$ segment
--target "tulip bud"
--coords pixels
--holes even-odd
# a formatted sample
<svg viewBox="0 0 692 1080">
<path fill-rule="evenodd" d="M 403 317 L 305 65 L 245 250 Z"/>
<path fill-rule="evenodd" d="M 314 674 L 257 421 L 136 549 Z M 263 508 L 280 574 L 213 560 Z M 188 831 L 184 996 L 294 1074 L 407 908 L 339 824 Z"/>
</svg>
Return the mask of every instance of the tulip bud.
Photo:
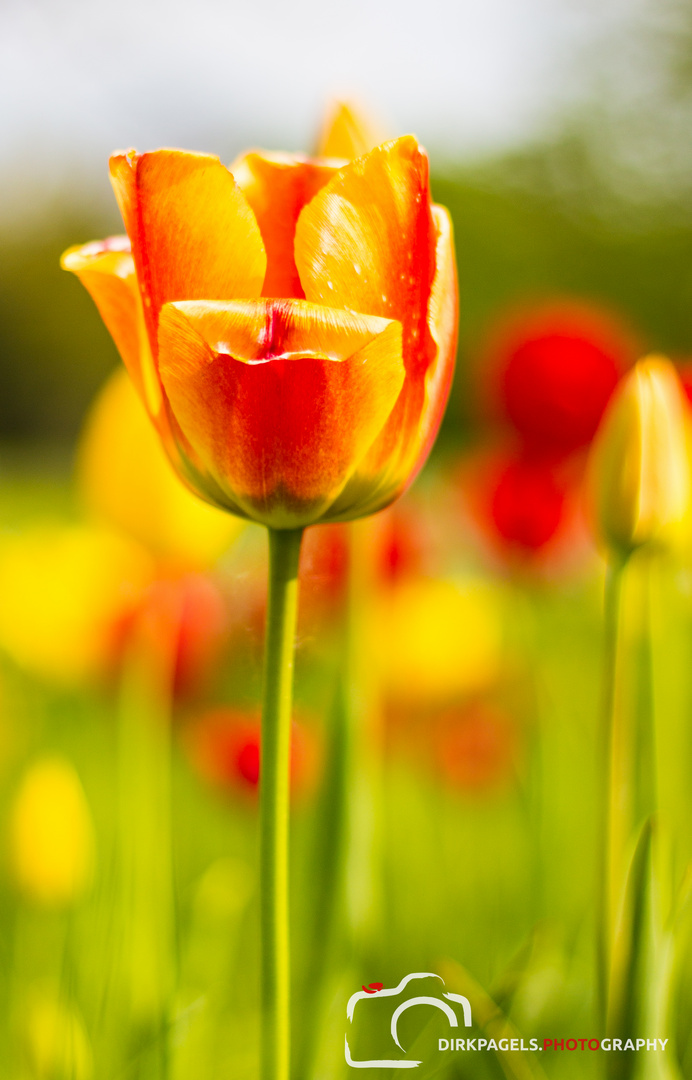
<svg viewBox="0 0 692 1080">
<path fill-rule="evenodd" d="M 10 853 L 16 881 L 24 893 L 35 901 L 49 906 L 69 903 L 79 898 L 89 884 L 93 863 L 94 844 L 91 818 L 85 796 L 76 772 L 66 760 L 56 756 L 37 761 L 25 774 L 14 803 L 10 819 Z"/>
<path fill-rule="evenodd" d="M 638 362 L 622 381 L 608 407 L 596 438 L 591 460 L 590 487 L 597 531 L 607 547 L 625 557 L 644 545 L 668 546 L 681 531 L 690 503 L 690 481 L 688 451 L 688 422 L 682 388 L 672 364 L 663 357 L 654 355 Z"/>
</svg>

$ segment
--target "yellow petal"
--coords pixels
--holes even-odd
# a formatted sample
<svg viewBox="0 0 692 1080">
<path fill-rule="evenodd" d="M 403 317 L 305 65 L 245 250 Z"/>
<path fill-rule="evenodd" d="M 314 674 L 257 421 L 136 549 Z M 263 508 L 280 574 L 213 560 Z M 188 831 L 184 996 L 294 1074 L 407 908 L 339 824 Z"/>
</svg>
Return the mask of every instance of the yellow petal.
<svg viewBox="0 0 692 1080">
<path fill-rule="evenodd" d="M 329 520 L 343 520 L 377 511 L 390 504 L 413 479 L 425 460 L 439 428 L 452 381 L 456 352 L 458 302 L 452 224 L 448 213 L 443 207 L 433 206 L 432 210 L 436 229 L 436 268 L 430 295 L 427 318 L 430 335 L 436 349 L 434 357 L 421 380 L 407 378 L 400 396 L 384 428 L 338 498 L 330 509 Z"/>
<path fill-rule="evenodd" d="M 145 329 L 142 306 L 128 237 L 115 236 L 105 240 L 72 247 L 63 254 L 61 264 L 63 268 L 77 275 L 92 297 L 112 337 L 136 387 L 150 414 L 155 417 L 161 410 L 161 392 L 154 369 Z"/>
<path fill-rule="evenodd" d="M 302 211 L 296 228 L 295 257 L 306 299 L 328 305 L 402 321 L 404 361 L 408 375 L 421 379 L 435 352 L 426 321 L 430 291 L 435 269 L 435 229 L 431 213 L 427 159 L 414 138 L 408 136 L 375 148 L 371 153 L 343 168 Z"/>
</svg>

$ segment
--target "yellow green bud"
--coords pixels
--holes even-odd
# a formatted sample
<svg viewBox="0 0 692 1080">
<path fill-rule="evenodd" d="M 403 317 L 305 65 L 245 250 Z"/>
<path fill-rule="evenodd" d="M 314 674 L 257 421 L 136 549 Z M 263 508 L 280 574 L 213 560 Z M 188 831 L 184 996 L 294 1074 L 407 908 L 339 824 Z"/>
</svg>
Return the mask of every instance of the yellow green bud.
<svg viewBox="0 0 692 1080">
<path fill-rule="evenodd" d="M 596 437 L 590 463 L 590 486 L 596 529 L 605 546 L 624 558 L 642 546 L 667 547 L 681 537 L 690 502 L 690 466 L 688 452 L 688 409 L 682 388 L 673 365 L 664 357 L 652 355 L 638 362 L 622 380 L 607 409 Z"/>
</svg>

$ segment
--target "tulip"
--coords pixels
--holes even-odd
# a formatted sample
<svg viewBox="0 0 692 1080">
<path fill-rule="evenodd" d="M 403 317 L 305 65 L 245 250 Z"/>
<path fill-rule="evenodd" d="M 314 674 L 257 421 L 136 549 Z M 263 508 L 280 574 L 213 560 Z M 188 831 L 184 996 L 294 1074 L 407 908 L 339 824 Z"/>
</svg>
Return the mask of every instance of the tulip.
<svg viewBox="0 0 692 1080">
<path fill-rule="evenodd" d="M 37 761 L 25 774 L 15 799 L 10 818 L 10 842 L 13 868 L 17 883 L 25 894 L 40 904 L 51 906 L 73 902 L 81 896 L 89 883 L 92 873 L 94 840 L 90 813 L 81 784 L 72 766 L 65 760 L 57 756 Z"/>
<path fill-rule="evenodd" d="M 484 579 L 472 577 L 449 579 L 414 577 L 400 583 L 383 596 L 375 613 L 370 655 L 379 672 L 388 696 L 398 702 L 431 702 L 444 703 L 462 694 L 474 693 L 485 688 L 496 679 L 501 668 L 503 639 L 503 599 L 500 590 Z"/>
<path fill-rule="evenodd" d="M 498 533 L 503 540 L 527 552 L 540 550 L 555 536 L 563 520 L 565 504 L 565 490 L 559 484 L 554 469 L 545 461 L 518 458 L 507 463 L 496 479 L 491 498 L 491 516 Z"/>
<path fill-rule="evenodd" d="M 101 529 L 82 526 L 47 525 L 31 527 L 16 535 L 5 538 L 0 546 L 0 590 L 3 600 L 0 610 L 0 645 L 19 665 L 43 678 L 68 686 L 95 680 L 107 673 L 112 665 L 114 648 L 117 644 L 117 628 L 129 619 L 141 603 L 154 574 L 154 566 L 147 552 L 124 536 Z"/>
<path fill-rule="evenodd" d="M 235 164 L 233 174 L 214 157 L 178 151 L 116 154 L 110 163 L 113 184 L 129 235 L 68 250 L 62 265 L 77 274 L 94 298 L 173 463 L 189 486 L 210 503 L 277 529 L 297 528 L 320 521 L 348 520 L 379 510 L 399 495 L 423 463 L 440 422 L 451 379 L 456 333 L 456 288 L 451 226 L 447 212 L 430 202 L 427 157 L 411 136 L 386 143 L 340 169 L 331 162 L 248 152 Z"/>
<path fill-rule="evenodd" d="M 62 265 L 77 274 L 93 296 L 174 467 L 188 486 L 208 503 L 269 527 L 270 571 L 263 702 L 260 831 L 263 1038 L 261 1074 L 264 1080 L 289 1080 L 288 843 L 290 720 L 299 551 L 303 527 L 321 522 L 352 520 L 384 508 L 401 494 L 425 460 L 440 423 L 452 376 L 457 324 L 456 280 L 450 216 L 431 202 L 427 158 L 412 136 L 385 143 L 351 162 L 249 152 L 228 169 L 215 157 L 172 150 L 117 153 L 111 160 L 111 177 L 128 236 L 68 250 Z"/>
<path fill-rule="evenodd" d="M 690 474 L 688 452 L 688 416 L 684 394 L 673 365 L 663 357 L 651 356 L 636 364 L 623 380 L 606 413 L 594 447 L 591 462 L 591 490 L 596 528 L 606 546 L 623 559 L 644 545 L 657 547 L 669 545 L 681 531 L 688 512 L 690 499 Z"/>
<path fill-rule="evenodd" d="M 496 329 L 487 367 L 498 375 L 498 388 L 504 413 L 527 447 L 534 453 L 560 455 L 572 452 L 588 444 L 596 432 L 600 419 L 622 371 L 635 358 L 629 332 L 612 316 L 584 303 L 572 301 L 552 301 L 520 312 L 508 318 Z"/>
<path fill-rule="evenodd" d="M 615 940 L 632 826 L 633 791 L 655 791 L 654 755 L 641 751 L 648 743 L 655 747 L 654 717 L 646 695 L 636 714 L 636 735 L 623 707 L 627 653 L 623 647 L 621 628 L 623 579 L 633 552 L 665 550 L 683 537 L 690 504 L 689 421 L 687 401 L 674 367 L 666 358 L 654 354 L 638 362 L 621 382 L 608 407 L 593 446 L 590 463 L 590 490 L 595 527 L 606 549 L 608 560 L 604 602 L 604 705 L 600 736 L 601 744 L 599 790 L 600 842 L 597 908 L 598 942 L 599 1006 L 605 1024 L 619 998 Z M 642 647 L 651 652 L 648 624 L 642 633 Z"/>
<path fill-rule="evenodd" d="M 189 730 L 187 741 L 191 756 L 200 773 L 213 784 L 232 790 L 256 790 L 260 775 L 261 737 L 260 725 L 256 716 L 229 708 L 212 709 L 195 721 Z M 310 785 L 315 768 L 316 750 L 308 728 L 303 724 L 293 723 L 291 734 L 291 786 L 295 793 L 304 792 Z"/>
</svg>

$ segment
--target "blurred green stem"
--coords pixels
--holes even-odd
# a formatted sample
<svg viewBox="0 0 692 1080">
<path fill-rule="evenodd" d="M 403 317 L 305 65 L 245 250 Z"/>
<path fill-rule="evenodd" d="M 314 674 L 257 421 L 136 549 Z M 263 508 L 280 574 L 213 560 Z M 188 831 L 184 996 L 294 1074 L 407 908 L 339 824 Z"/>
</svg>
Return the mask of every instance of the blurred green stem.
<svg viewBox="0 0 692 1080">
<path fill-rule="evenodd" d="M 599 847 L 596 923 L 597 943 L 597 971 L 598 1015 L 605 1036 L 607 1028 L 609 985 L 617 873 L 615 864 L 626 840 L 622 833 L 626 823 L 626 792 L 623 787 L 622 736 L 619 705 L 621 689 L 620 654 L 620 632 L 623 572 L 627 561 L 614 556 L 608 564 L 604 598 L 604 693 L 598 752 L 600 805 L 597 825 Z"/>
<path fill-rule="evenodd" d="M 314 1080 L 320 1041 L 327 1020 L 325 1004 L 333 997 L 330 981 L 350 963 L 367 964 L 375 932 L 379 888 L 378 807 L 380 752 L 377 705 L 368 643 L 373 591 L 373 527 L 371 521 L 356 521 L 348 525 L 349 560 L 347 597 L 342 615 L 342 629 L 336 690 L 330 720 L 329 739 L 314 861 L 317 891 L 312 945 L 306 972 L 300 1053 L 294 1068 L 294 1080 Z"/>
<path fill-rule="evenodd" d="M 298 591 L 298 569 L 302 530 L 269 530 L 269 588 L 265 651 L 262 721 L 260 807 L 261 999 L 262 1008 L 261 1080 L 288 1080 L 290 1065 L 290 1026 L 289 993 L 290 987 L 288 877 L 290 734 L 295 635 Z"/>
</svg>

